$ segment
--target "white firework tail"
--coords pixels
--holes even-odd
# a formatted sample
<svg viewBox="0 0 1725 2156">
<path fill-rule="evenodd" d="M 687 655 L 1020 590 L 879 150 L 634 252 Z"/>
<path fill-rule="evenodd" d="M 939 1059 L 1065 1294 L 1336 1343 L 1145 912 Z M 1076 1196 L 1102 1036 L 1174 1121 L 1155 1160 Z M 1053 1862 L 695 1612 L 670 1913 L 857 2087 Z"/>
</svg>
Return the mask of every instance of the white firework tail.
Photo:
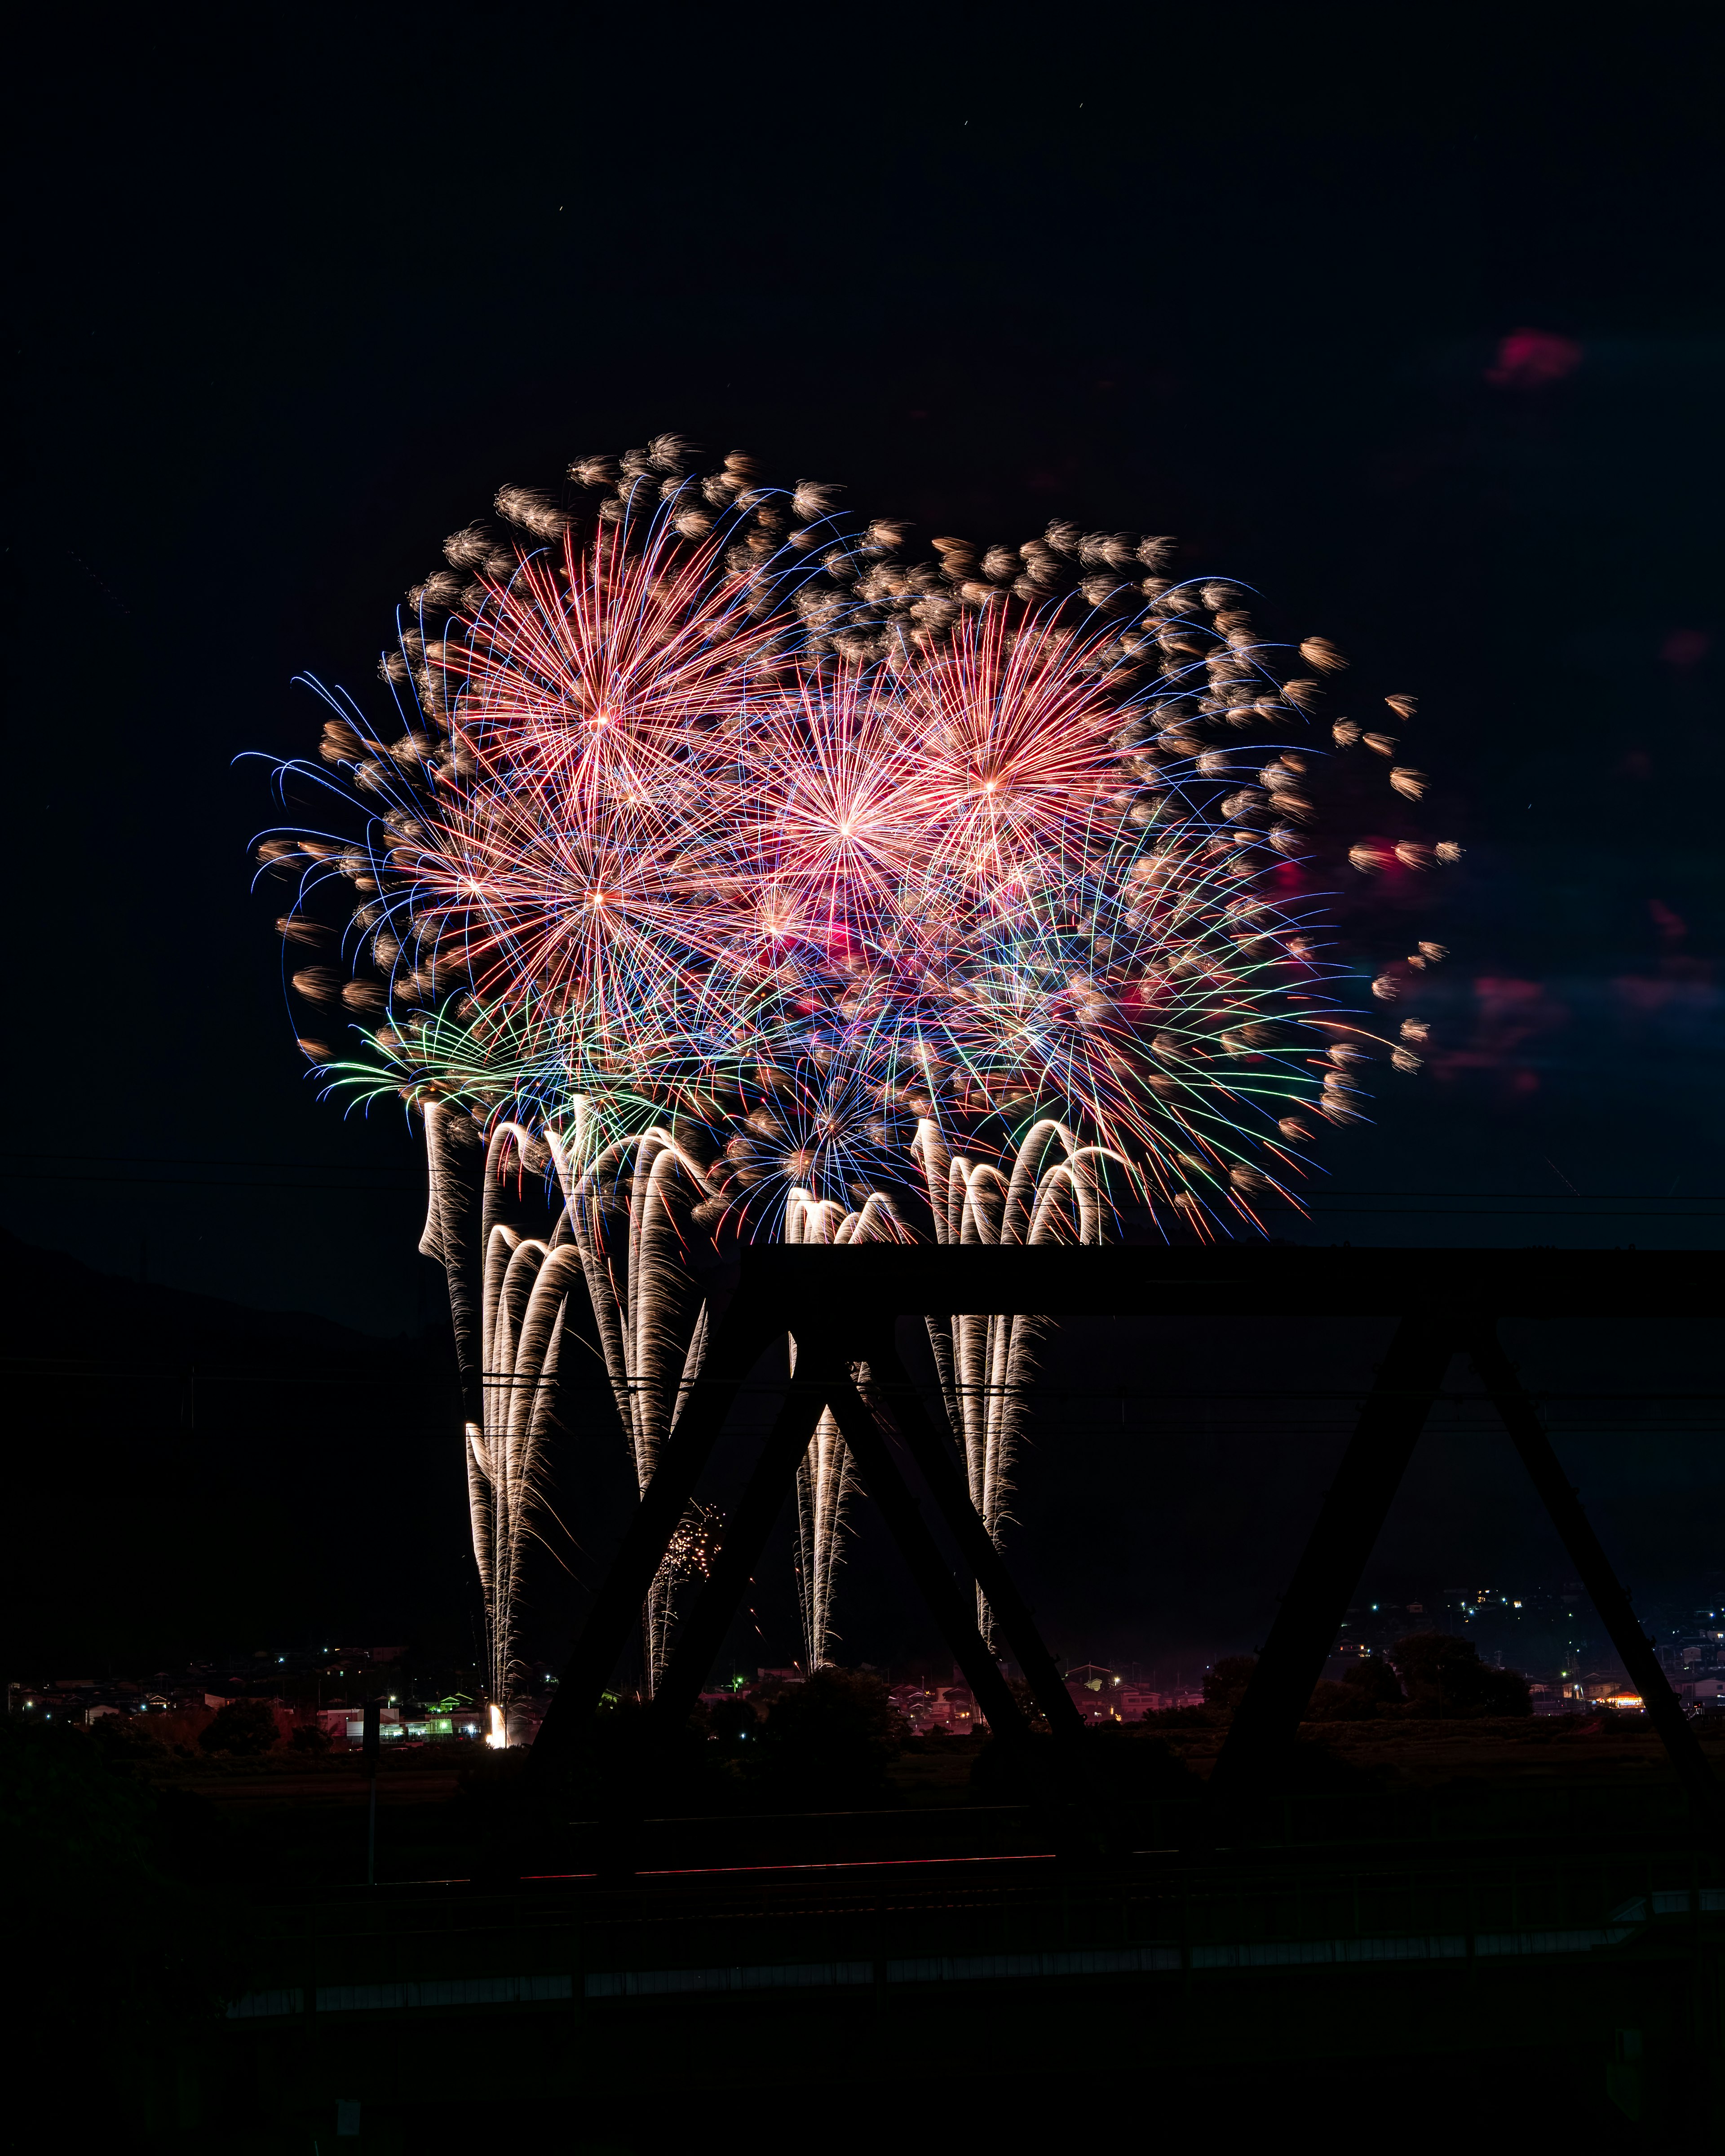
<svg viewBox="0 0 1725 2156">
<path fill-rule="evenodd" d="M 1099 1147 L 1081 1145 L 1065 1124 L 1046 1118 L 1034 1124 L 1017 1148 L 1009 1171 L 950 1152 L 937 1124 L 923 1122 L 914 1144 L 927 1180 L 937 1235 L 941 1244 L 1032 1245 L 1062 1242 L 1099 1244 L 1107 1240 L 1105 1177 L 1110 1166 L 1129 1176 L 1129 1165 L 1122 1157 Z M 927 1321 L 951 1428 L 963 1452 L 971 1499 L 998 1548 L 1004 1539 L 1035 1342 L 1050 1322 L 1033 1316 L 1006 1317 L 957 1313 Z M 992 1650 L 999 1647 L 993 1614 L 978 1590 L 978 1626 Z"/>
</svg>

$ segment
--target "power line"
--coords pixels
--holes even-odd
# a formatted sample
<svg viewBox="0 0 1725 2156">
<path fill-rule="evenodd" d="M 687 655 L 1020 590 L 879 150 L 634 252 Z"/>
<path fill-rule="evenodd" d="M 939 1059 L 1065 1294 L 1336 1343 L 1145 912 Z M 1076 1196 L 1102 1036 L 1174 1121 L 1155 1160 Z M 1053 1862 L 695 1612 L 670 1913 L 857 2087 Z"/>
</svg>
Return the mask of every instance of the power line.
<svg viewBox="0 0 1725 2156">
<path fill-rule="evenodd" d="M 963 1383 L 953 1389 L 965 1397 L 1015 1395 L 1029 1399 L 1205 1403 L 1248 1405 L 1305 1404 L 1357 1405 L 1376 1394 L 1370 1387 L 1296 1390 L 1285 1388 L 1224 1389 L 1164 1389 L 1129 1384 L 1085 1386 L 1036 1381 L 1026 1383 Z M 308 1374 L 301 1363 L 187 1364 L 155 1369 L 121 1369 L 85 1358 L 0 1357 L 0 1368 L 40 1377 L 196 1377 L 198 1383 L 385 1383 L 329 1369 Z M 1687 1404 L 1725 1401 L 1725 1391 L 1558 1391 L 1532 1389 L 1527 1396 L 1548 1404 Z M 737 1398 L 746 1400 L 777 1399 L 798 1387 L 795 1378 L 732 1388 Z M 1435 1404 L 1491 1404 L 1494 1396 L 1481 1390 L 1450 1390 L 1428 1395 Z M 486 1385 L 554 1387 L 567 1381 L 562 1373 L 533 1378 L 485 1375 Z M 615 1380 L 598 1373 L 574 1381 L 605 1393 L 614 1389 Z M 399 1342 L 379 1338 L 379 1351 L 398 1352 Z M 691 1393 L 706 1380 L 685 1381 L 680 1389 Z M 652 1380 L 624 1380 L 628 1386 L 646 1387 Z"/>
<path fill-rule="evenodd" d="M 1651 1219 L 1678 1223 L 1725 1219 L 1725 1213 L 1667 1214 L 1648 1208 L 1611 1210 L 1562 1209 L 1547 1210 L 1528 1206 L 1419 1208 L 1385 1206 L 1373 1211 L 1354 1206 L 1316 1204 L 1307 1208 L 1264 1205 L 1261 1211 L 1299 1218 L 1389 1219 Z"/>
<path fill-rule="evenodd" d="M 123 1167 L 184 1167 L 372 1175 L 399 1174 L 408 1171 L 408 1163 L 377 1163 L 223 1159 L 182 1156 L 102 1155 L 86 1152 L 18 1152 L 0 1148 L 0 1160 L 44 1163 L 65 1161 Z M 1511 1205 L 1524 1199 L 1543 1205 L 1563 1205 L 1562 1194 L 1469 1190 L 1361 1189 L 1325 1184 L 1313 1194 L 1322 1203 L 1335 1200 L 1398 1202 L 1413 1199 L 1484 1200 Z M 1648 1204 L 1680 1207 L 1700 1204 L 1725 1204 L 1725 1193 L 1664 1194 L 1608 1192 L 1576 1194 L 1578 1203 L 1615 1204 Z M 0 1176 L 14 1176 L 18 1171 L 0 1168 Z"/>
<path fill-rule="evenodd" d="M 264 1190 L 312 1193 L 326 1192 L 367 1196 L 397 1196 L 421 1199 L 424 1194 L 423 1185 L 364 1185 L 357 1190 L 351 1185 L 331 1183 L 242 1181 L 220 1178 L 143 1177 L 59 1173 L 52 1175 L 35 1175 L 15 1170 L 0 1168 L 0 1180 L 24 1183 L 84 1184 L 161 1189 L 187 1188 L 218 1189 L 240 1193 Z"/>
<path fill-rule="evenodd" d="M 36 1162 L 79 1161 L 121 1166 L 183 1166 L 274 1170 L 298 1170 L 341 1173 L 401 1173 L 405 1163 L 373 1165 L 361 1163 L 300 1162 L 285 1160 L 235 1160 L 184 1156 L 101 1155 L 90 1152 L 26 1152 L 0 1149 L 0 1160 Z"/>
<path fill-rule="evenodd" d="M 1368 1194 L 1380 1203 L 1374 1208 L 1317 1203 L 1309 1207 L 1264 1204 L 1264 1214 L 1292 1219 L 1449 1219 L 1594 1220 L 1598 1219 L 1650 1219 L 1677 1224 L 1725 1219 L 1725 1212 L 1667 1211 L 1656 1209 L 1710 1201 L 1659 1199 L 1645 1208 L 1553 1207 L 1548 1198 L 1528 1205 L 1502 1202 L 1485 1206 L 1412 1207 L 1386 1203 L 1394 1194 Z M 263 1191 L 423 1198 L 423 1184 L 350 1184 L 303 1181 L 242 1181 L 220 1177 L 131 1176 L 59 1172 L 39 1175 L 16 1169 L 0 1168 L 0 1180 L 14 1183 L 51 1183 L 56 1186 L 96 1184 L 110 1188 L 226 1190 L 239 1194 Z"/>
</svg>

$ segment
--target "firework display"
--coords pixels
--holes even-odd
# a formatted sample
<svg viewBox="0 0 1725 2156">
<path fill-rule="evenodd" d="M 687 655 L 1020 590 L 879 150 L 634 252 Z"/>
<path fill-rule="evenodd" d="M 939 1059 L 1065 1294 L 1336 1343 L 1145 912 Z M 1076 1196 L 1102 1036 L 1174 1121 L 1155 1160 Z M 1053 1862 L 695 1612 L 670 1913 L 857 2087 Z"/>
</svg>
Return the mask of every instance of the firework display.
<svg viewBox="0 0 1725 2156">
<path fill-rule="evenodd" d="M 734 1241 L 1103 1241 L 1121 1228 L 1185 1240 L 1261 1232 L 1266 1206 L 1297 1207 L 1320 1128 L 1361 1120 L 1370 1064 L 1416 1070 L 1425 1025 L 1390 1010 L 1445 954 L 1429 942 L 1361 972 L 1330 925 L 1367 890 L 1397 894 L 1461 850 L 1412 826 L 1427 779 L 1404 755 L 1415 700 L 1380 696 L 1368 721 L 1319 711 L 1346 662 L 1325 639 L 1269 642 L 1236 583 L 1173 574 L 1173 542 L 1055 524 L 1018 547 L 936 536 L 916 560 L 906 524 L 845 516 L 829 486 L 769 486 L 741 454 L 701 474 L 671 435 L 622 456 L 578 459 L 562 496 L 510 486 L 410 594 L 382 665 L 390 722 L 327 688 L 321 764 L 284 767 L 284 783 L 316 775 L 338 828 L 270 836 L 259 857 L 296 885 L 281 931 L 303 1052 L 350 1101 L 398 1097 L 424 1119 L 431 1168 L 425 1250 L 445 1264 L 468 1395 L 467 1466 L 498 1699 L 510 1696 L 520 1569 L 539 1508 L 571 1291 L 588 1303 L 642 1488 L 704 1354 L 702 1260 Z M 961 1317 L 929 1322 L 942 1389 L 978 1509 L 997 1539 L 1005 1522 L 1035 1321 Z M 850 1463 L 824 1419 L 799 1477 L 799 1578 L 809 1666 L 825 1661 Z M 700 1568 L 713 1523 L 692 1517 L 646 1611 L 648 1684 L 668 1654 L 678 1578 Z M 549 1194 L 549 1232 L 522 1224 L 527 1185 Z"/>
</svg>

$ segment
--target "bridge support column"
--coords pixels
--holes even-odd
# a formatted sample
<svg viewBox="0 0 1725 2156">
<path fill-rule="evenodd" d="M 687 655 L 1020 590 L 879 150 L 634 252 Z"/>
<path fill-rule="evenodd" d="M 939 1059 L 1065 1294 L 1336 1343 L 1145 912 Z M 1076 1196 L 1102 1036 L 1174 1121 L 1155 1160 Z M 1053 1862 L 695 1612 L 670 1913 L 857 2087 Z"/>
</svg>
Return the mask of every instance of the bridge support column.
<svg viewBox="0 0 1725 2156">
<path fill-rule="evenodd" d="M 1422 1430 L 1456 1344 L 1456 1324 L 1450 1318 L 1404 1317 L 1373 1381 L 1356 1428 L 1232 1723 L 1209 1784 L 1212 1802 L 1224 1802 L 1245 1794 L 1286 1755 Z"/>
<path fill-rule="evenodd" d="M 1577 1491 L 1568 1482 L 1538 1414 L 1497 1337 L 1495 1324 L 1475 1329 L 1468 1343 L 1472 1360 L 1555 1527 L 1574 1566 L 1665 1746 L 1701 1824 L 1718 1837 L 1725 1830 L 1725 1799 L 1692 1727 L 1584 1512 Z"/>
</svg>

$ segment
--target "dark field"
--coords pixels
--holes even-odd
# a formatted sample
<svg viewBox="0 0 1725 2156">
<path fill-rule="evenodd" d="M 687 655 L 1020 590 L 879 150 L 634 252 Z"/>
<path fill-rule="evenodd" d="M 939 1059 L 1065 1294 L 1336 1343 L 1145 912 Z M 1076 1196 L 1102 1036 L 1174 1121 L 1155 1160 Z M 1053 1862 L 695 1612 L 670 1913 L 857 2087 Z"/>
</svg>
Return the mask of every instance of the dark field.
<svg viewBox="0 0 1725 2156">
<path fill-rule="evenodd" d="M 1680 1830 L 1686 1808 L 1658 1737 L 1635 1722 L 1619 1727 L 1543 1717 L 1504 1722 L 1309 1726 L 1286 1789 L 1270 1801 L 1261 1831 L 1276 1841 L 1467 1840 L 1482 1835 L 1640 1835 Z M 747 1789 L 707 1813 L 650 1804 L 639 1861 L 644 1866 L 892 1861 L 1053 1853 L 1058 1836 L 1050 1809 L 973 1783 L 986 1739 L 927 1739 L 893 1762 L 878 1800 L 814 1815 L 752 1808 Z M 363 1881 L 368 1785 L 357 1753 L 307 1761 L 290 1758 L 172 1761 L 155 1778 L 207 1808 L 239 1873 L 260 1888 L 316 1891 Z M 507 1833 L 525 1759 L 462 1746 L 385 1753 L 378 1775 L 377 1872 L 380 1883 L 503 1878 L 512 1860 L 499 1837 Z M 1181 1846 L 1200 1833 L 1198 1794 L 1174 1785 L 1147 1796 L 1127 1795 L 1108 1840 Z M 531 1869 L 598 1874 L 613 1861 L 606 1826 L 579 1815 L 536 1825 Z M 1117 1753 L 1163 1744 L 1202 1784 L 1225 1733 L 1214 1727 L 1121 1734 Z M 1705 1746 L 1717 1770 L 1725 1768 L 1725 1732 Z"/>
</svg>

